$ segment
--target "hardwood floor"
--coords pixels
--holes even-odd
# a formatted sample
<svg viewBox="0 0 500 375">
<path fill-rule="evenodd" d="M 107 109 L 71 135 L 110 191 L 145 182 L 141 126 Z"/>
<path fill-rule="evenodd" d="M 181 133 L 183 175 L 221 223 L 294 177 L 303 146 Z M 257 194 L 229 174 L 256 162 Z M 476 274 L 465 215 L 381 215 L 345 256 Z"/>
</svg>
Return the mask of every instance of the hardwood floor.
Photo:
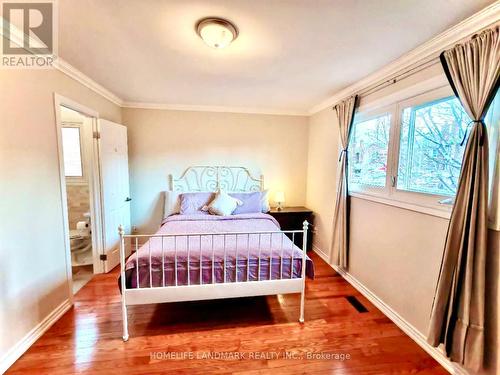
<svg viewBox="0 0 500 375">
<path fill-rule="evenodd" d="M 96 276 L 77 293 L 74 306 L 9 369 L 8 374 L 69 374 L 76 373 L 109 374 L 113 373 L 136 374 L 186 373 L 193 374 L 405 374 L 448 374 L 444 369 L 396 326 L 316 255 L 312 254 L 316 270 L 316 280 L 307 282 L 306 305 L 306 322 L 302 325 L 298 323 L 299 295 L 276 296 L 129 307 L 130 341 L 122 342 L 120 297 L 117 285 L 118 268 L 109 274 Z M 327 357 L 335 354 L 351 357 L 343 360 Z"/>
</svg>

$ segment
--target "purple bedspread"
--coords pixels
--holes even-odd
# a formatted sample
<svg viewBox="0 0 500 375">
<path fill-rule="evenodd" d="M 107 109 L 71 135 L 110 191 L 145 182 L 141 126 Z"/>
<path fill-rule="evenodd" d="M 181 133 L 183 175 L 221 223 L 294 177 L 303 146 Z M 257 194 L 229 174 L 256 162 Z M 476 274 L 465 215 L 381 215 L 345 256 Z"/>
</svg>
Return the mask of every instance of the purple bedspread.
<svg viewBox="0 0 500 375">
<path fill-rule="evenodd" d="M 128 258 L 126 265 L 126 288 L 170 286 L 176 285 L 200 285 L 200 278 L 203 284 L 229 282 L 277 279 L 296 278 L 301 276 L 302 262 L 302 250 L 295 246 L 287 236 L 281 233 L 240 235 L 230 233 L 239 232 L 279 231 L 279 225 L 272 216 L 261 213 L 218 216 L 205 214 L 185 215 L 173 215 L 166 219 L 157 234 L 226 233 L 213 235 L 195 236 L 153 237 Z M 315 275 L 311 259 L 307 258 L 306 275 L 311 278 Z M 139 270 L 137 273 L 137 255 L 139 259 Z M 302 236 L 301 232 L 294 236 Z M 177 262 L 177 276 L 175 271 Z"/>
</svg>

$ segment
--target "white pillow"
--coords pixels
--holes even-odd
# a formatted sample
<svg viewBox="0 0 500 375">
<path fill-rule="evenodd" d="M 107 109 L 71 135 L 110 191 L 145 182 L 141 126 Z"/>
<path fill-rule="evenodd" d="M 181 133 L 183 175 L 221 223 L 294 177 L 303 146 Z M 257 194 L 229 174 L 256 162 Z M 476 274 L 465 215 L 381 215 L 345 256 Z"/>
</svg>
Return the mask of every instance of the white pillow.
<svg viewBox="0 0 500 375">
<path fill-rule="evenodd" d="M 207 209 L 210 214 L 222 216 L 229 216 L 235 211 L 236 207 L 241 205 L 244 203 L 238 199 L 231 197 L 227 193 L 223 191 L 219 191 L 214 199 L 211 201 L 207 207 Z"/>
</svg>

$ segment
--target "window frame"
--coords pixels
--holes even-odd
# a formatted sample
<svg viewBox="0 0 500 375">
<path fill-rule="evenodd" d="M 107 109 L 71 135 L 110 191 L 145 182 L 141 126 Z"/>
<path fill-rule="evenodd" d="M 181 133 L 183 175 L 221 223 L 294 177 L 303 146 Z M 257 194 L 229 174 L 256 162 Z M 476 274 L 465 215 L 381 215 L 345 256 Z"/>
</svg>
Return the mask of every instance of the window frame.
<svg viewBox="0 0 500 375">
<path fill-rule="evenodd" d="M 389 105 L 390 106 L 384 106 L 367 111 L 355 113 L 355 116 L 351 131 L 354 131 L 357 124 L 379 117 L 386 115 L 390 116 L 389 122 L 390 124 L 389 138 L 386 164 L 387 164 L 385 187 L 379 187 L 372 185 L 354 184 L 349 182 L 349 190 L 353 192 L 364 193 L 379 197 L 383 197 L 386 195 L 384 191 L 385 190 L 390 179 L 389 171 L 390 155 L 389 151 L 392 137 L 393 128 L 392 123 L 395 114 L 393 106 Z M 350 142 L 352 134 L 351 132 L 349 141 Z M 348 161 L 348 170 L 349 168 L 349 159 Z M 347 178 L 349 178 L 349 169 L 348 174 Z"/>
<path fill-rule="evenodd" d="M 64 171 L 64 175 L 66 183 L 76 185 L 76 184 L 81 185 L 87 184 L 87 174 L 85 162 L 85 149 L 83 132 L 84 130 L 82 124 L 77 122 L 63 122 L 61 125 L 61 137 L 63 137 L 62 130 L 64 128 L 78 128 L 79 132 L 80 148 L 80 160 L 81 164 L 82 176 L 66 176 L 66 171 Z M 62 150 L 63 154 L 64 159 L 64 150 Z"/>
<path fill-rule="evenodd" d="M 390 130 L 390 136 L 388 148 L 386 183 L 385 187 L 381 188 L 375 188 L 358 184 L 353 186 L 349 183 L 349 195 L 359 198 L 375 201 L 381 203 L 400 207 L 411 210 L 425 213 L 444 218 L 449 218 L 452 210 L 453 197 L 435 194 L 402 190 L 397 188 L 397 183 L 399 164 L 399 159 L 400 141 L 402 118 L 404 109 L 413 106 L 417 106 L 434 101 L 454 96 L 452 89 L 448 85 L 428 90 L 415 95 L 397 98 L 391 104 L 378 106 L 365 107 L 361 106 L 356 112 L 353 126 L 359 122 L 366 120 L 369 116 L 378 117 L 374 114 L 391 113 Z"/>
</svg>

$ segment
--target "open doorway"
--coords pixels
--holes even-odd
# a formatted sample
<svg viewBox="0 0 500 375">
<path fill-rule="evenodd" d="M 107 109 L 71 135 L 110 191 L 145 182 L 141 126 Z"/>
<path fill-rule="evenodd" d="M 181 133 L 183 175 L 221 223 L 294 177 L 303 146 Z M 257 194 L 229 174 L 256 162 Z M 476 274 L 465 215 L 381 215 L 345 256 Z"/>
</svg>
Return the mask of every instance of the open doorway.
<svg viewBox="0 0 500 375">
<path fill-rule="evenodd" d="M 92 218 L 90 210 L 90 187 L 89 178 L 90 168 L 88 148 L 92 130 L 87 128 L 93 126 L 88 117 L 74 110 L 60 106 L 62 152 L 66 190 L 66 196 L 72 275 L 72 290 L 74 294 L 84 286 L 92 277 L 94 273 L 93 264 L 92 225 Z"/>
<path fill-rule="evenodd" d="M 65 234 L 67 271 L 70 291 L 70 295 L 76 294 L 85 284 L 91 280 L 94 274 L 102 272 L 102 262 L 99 257 L 99 248 L 97 238 L 99 231 L 99 215 L 97 215 L 95 193 L 94 141 L 93 136 L 97 121 L 97 114 L 85 109 L 56 97 L 56 112 L 61 178 L 61 190 L 63 202 L 63 216 L 65 224 Z"/>
<path fill-rule="evenodd" d="M 119 245 L 118 226 L 123 225 L 126 233 L 130 233 L 130 205 L 128 167 L 127 129 L 123 125 L 99 118 L 99 114 L 91 109 L 58 94 L 54 94 L 54 99 L 61 185 L 62 213 L 64 226 L 69 299 L 96 274 L 110 271 L 119 264 Z M 130 246 L 126 245 L 126 253 L 130 255 Z"/>
</svg>

